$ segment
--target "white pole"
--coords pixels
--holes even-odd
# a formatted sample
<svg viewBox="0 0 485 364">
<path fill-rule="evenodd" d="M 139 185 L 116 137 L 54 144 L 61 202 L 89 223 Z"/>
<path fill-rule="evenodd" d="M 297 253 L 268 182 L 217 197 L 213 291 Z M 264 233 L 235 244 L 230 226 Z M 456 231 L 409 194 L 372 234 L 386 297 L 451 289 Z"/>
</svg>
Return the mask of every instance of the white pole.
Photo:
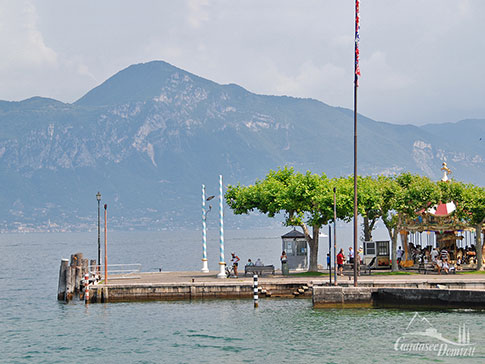
<svg viewBox="0 0 485 364">
<path fill-rule="evenodd" d="M 209 271 L 208 267 L 207 250 L 207 237 L 206 216 L 206 210 L 205 203 L 206 199 L 205 194 L 205 185 L 202 185 L 202 240 L 202 254 L 203 252 L 202 261 L 202 267 L 201 272 L 206 273 L 210 272 Z"/>
<path fill-rule="evenodd" d="M 217 276 L 217 278 L 226 278 L 225 268 L 224 255 L 224 240 L 223 217 L 223 178 L 221 174 L 219 177 L 219 212 L 220 222 L 219 220 L 220 226 L 220 261 L 219 263 L 220 271 Z"/>
</svg>

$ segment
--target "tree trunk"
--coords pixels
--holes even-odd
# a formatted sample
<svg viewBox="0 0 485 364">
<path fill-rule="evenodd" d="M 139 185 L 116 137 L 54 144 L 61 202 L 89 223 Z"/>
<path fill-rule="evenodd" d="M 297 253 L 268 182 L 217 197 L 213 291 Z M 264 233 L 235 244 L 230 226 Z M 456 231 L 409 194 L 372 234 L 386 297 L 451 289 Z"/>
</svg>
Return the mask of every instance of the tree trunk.
<svg viewBox="0 0 485 364">
<path fill-rule="evenodd" d="M 372 233 L 375 225 L 377 221 L 377 219 L 368 220 L 370 219 L 364 215 L 363 221 L 364 233 L 364 241 L 372 241 L 373 239 Z"/>
<path fill-rule="evenodd" d="M 402 232 L 400 231 L 401 240 L 401 244 L 404 248 L 404 261 L 406 261 L 411 258 L 409 256 L 409 251 L 408 238 L 409 234 L 408 231 L 404 231 Z"/>
<path fill-rule="evenodd" d="M 398 231 L 395 227 L 394 231 L 391 236 L 392 244 L 391 251 L 392 269 L 393 273 L 394 271 L 398 271 L 397 256 L 397 247 L 398 243 L 397 242 L 398 235 Z"/>
<path fill-rule="evenodd" d="M 364 234 L 364 241 L 371 241 L 372 239 L 372 234 L 370 228 L 369 218 L 365 216 L 364 216 L 363 220 Z"/>
<path fill-rule="evenodd" d="M 309 267 L 308 271 L 318 271 L 318 239 L 320 226 L 312 226 L 312 234 L 311 234 L 306 224 L 302 223 L 300 226 L 302 227 L 303 231 L 309 247 L 310 258 Z"/>
<path fill-rule="evenodd" d="M 390 223 L 390 222 L 384 219 L 383 220 L 385 225 L 388 231 L 391 241 L 391 255 L 392 267 L 392 271 L 398 271 L 397 258 L 397 240 L 399 232 L 399 226 L 393 227 Z"/>
<path fill-rule="evenodd" d="M 319 227 L 317 226 L 313 226 L 313 237 L 310 243 L 309 244 L 310 250 L 310 254 L 309 271 L 312 271 L 317 272 L 318 270 L 318 258 L 319 236 Z"/>
<path fill-rule="evenodd" d="M 482 232 L 483 224 L 483 220 L 481 223 L 477 224 L 476 229 L 476 250 L 477 256 L 476 254 L 477 262 L 477 270 L 482 270 L 484 269 L 482 260 L 484 255 L 483 249 Z"/>
</svg>

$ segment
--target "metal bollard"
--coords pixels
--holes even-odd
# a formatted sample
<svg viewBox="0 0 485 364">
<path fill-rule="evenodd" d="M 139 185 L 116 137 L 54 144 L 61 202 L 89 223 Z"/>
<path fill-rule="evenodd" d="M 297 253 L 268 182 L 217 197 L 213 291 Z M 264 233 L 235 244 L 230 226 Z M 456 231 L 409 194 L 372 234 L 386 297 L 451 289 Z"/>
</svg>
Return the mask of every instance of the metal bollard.
<svg viewBox="0 0 485 364">
<path fill-rule="evenodd" d="M 253 295 L 254 301 L 254 308 L 257 308 L 258 306 L 258 276 L 256 273 L 253 277 L 253 287 L 254 297 Z"/>
<path fill-rule="evenodd" d="M 89 275 L 87 272 L 84 277 L 84 287 L 85 293 L 84 291 L 85 304 L 88 304 L 89 302 Z"/>
</svg>

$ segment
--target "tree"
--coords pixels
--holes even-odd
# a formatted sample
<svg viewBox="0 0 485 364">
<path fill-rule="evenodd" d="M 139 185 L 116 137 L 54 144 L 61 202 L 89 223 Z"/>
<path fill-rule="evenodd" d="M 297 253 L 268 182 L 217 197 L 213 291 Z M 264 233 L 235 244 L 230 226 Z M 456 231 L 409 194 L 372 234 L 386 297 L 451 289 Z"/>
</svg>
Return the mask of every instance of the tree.
<svg viewBox="0 0 485 364">
<path fill-rule="evenodd" d="M 277 171 L 270 171 L 264 180 L 257 180 L 254 185 L 246 186 L 229 186 L 225 195 L 226 202 L 235 214 L 247 214 L 253 211 L 258 211 L 271 217 L 279 213 L 284 213 L 286 226 L 301 226 L 310 249 L 310 258 L 309 271 L 318 271 L 317 259 L 318 255 L 318 239 L 320 228 L 333 219 L 333 185 L 337 182 L 328 180 L 325 174 L 318 175 L 308 172 L 304 174 L 295 172 L 293 168 L 286 167 Z"/>
<path fill-rule="evenodd" d="M 380 207 L 382 203 L 382 196 L 379 192 L 379 179 L 368 176 L 364 177 L 358 176 L 358 203 L 359 211 L 363 218 L 364 241 L 372 241 L 372 232 L 374 229 L 376 224 L 381 217 L 381 212 Z M 352 181 L 353 183 L 353 176 Z"/>
<path fill-rule="evenodd" d="M 484 270 L 485 247 L 483 243 L 482 235 L 483 227 L 485 223 L 485 188 L 471 185 L 466 185 L 463 189 L 461 198 L 458 204 L 459 210 L 464 218 L 466 218 L 470 225 L 474 226 L 476 231 L 476 240 L 477 262 L 477 270 Z"/>
<path fill-rule="evenodd" d="M 397 239 L 404 222 L 404 216 L 411 217 L 415 217 L 418 211 L 426 208 L 431 204 L 437 204 L 441 199 L 441 191 L 438 185 L 428 178 L 408 173 L 403 173 L 395 177 L 378 176 L 378 191 L 381 196 L 380 205 L 380 210 L 382 219 L 389 233 L 392 242 L 391 255 L 393 272 L 397 270 Z"/>
</svg>

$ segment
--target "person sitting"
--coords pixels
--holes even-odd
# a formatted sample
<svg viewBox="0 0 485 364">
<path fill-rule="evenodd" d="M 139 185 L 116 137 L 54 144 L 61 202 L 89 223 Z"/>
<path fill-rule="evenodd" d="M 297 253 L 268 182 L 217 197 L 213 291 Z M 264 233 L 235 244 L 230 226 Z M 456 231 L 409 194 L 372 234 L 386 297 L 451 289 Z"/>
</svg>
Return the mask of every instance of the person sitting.
<svg viewBox="0 0 485 364">
<path fill-rule="evenodd" d="M 264 266 L 264 263 L 260 260 L 262 259 L 258 258 L 254 265 L 257 266 Z"/>
<path fill-rule="evenodd" d="M 247 266 L 254 266 L 254 264 L 251 259 L 248 259 L 248 261 L 246 265 Z"/>
<path fill-rule="evenodd" d="M 435 262 L 437 271 L 438 271 L 438 274 L 441 274 L 441 271 L 443 262 L 442 262 L 438 257 Z"/>
<path fill-rule="evenodd" d="M 444 248 L 443 248 L 440 253 L 441 257 L 441 261 L 442 260 L 444 261 L 449 259 L 449 255 L 448 251 Z"/>
<path fill-rule="evenodd" d="M 438 256 L 439 256 L 439 253 L 437 248 L 435 248 L 435 250 L 434 248 L 430 254 L 431 260 L 434 263 L 432 264 L 436 264 Z"/>
<path fill-rule="evenodd" d="M 447 259 L 443 259 L 442 264 L 442 269 L 447 275 L 449 272 L 449 268 L 450 270 L 449 265 Z"/>
</svg>

